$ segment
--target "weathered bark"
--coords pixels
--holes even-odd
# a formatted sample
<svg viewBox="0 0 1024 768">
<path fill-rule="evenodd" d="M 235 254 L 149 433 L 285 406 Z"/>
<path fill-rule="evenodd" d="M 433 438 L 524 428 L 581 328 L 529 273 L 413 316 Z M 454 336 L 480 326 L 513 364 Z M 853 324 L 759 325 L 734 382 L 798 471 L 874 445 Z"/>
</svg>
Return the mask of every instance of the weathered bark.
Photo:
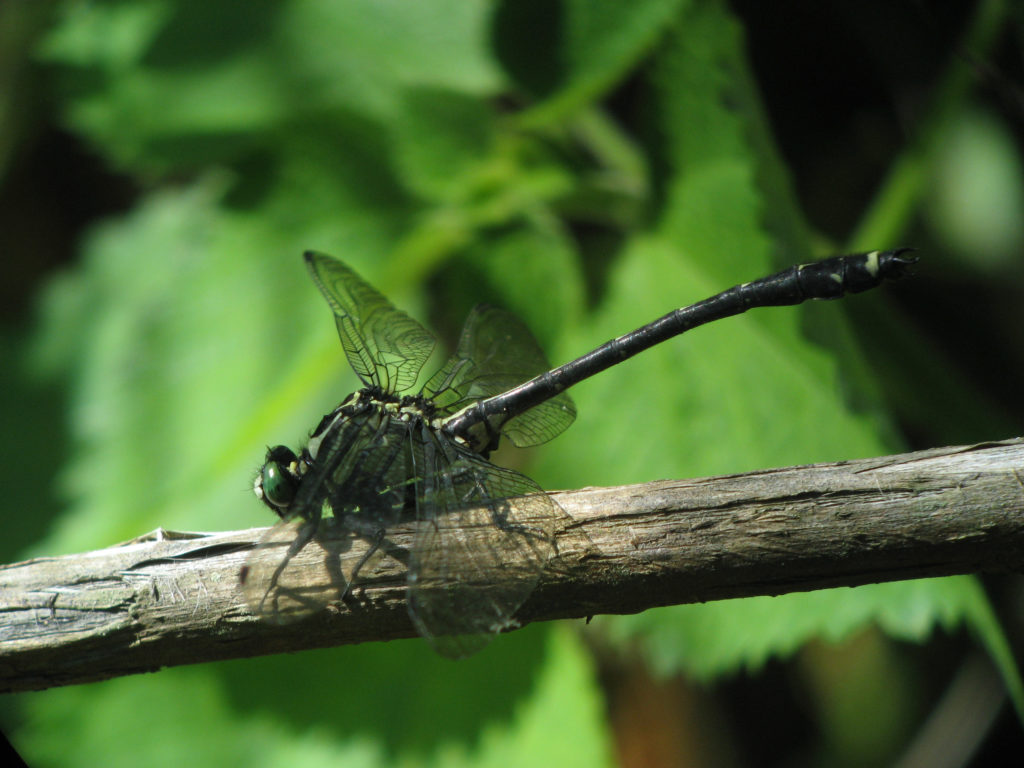
<svg viewBox="0 0 1024 768">
<path fill-rule="evenodd" d="M 558 536 L 558 552 L 535 591 L 516 616 L 520 622 L 640 611 L 656 606 L 932 576 L 991 571 L 1021 571 L 1024 564 L 1024 440 L 1011 440 L 856 461 L 779 469 L 732 476 L 553 493 L 569 516 Z M 354 595 L 294 624 L 272 624 L 253 615 L 243 597 L 238 576 L 250 555 L 273 557 L 275 552 L 254 548 L 266 529 L 209 534 L 156 533 L 125 545 L 77 555 L 37 559 L 0 567 L 0 691 L 18 691 L 98 680 L 177 665 L 414 635 L 406 608 L 404 556 L 412 536 L 406 528 L 388 532 L 386 555 L 368 562 Z M 311 542 L 293 564 L 314 584 L 359 558 L 360 547 L 331 553 Z"/>
</svg>

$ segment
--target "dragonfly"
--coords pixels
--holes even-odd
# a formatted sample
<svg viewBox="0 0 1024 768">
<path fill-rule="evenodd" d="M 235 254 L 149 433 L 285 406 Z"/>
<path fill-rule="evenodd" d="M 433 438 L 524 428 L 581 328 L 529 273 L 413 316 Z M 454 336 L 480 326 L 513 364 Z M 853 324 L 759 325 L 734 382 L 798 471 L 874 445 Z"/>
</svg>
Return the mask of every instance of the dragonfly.
<svg viewBox="0 0 1024 768">
<path fill-rule="evenodd" d="M 757 307 L 795 305 L 811 299 L 832 299 L 864 291 L 905 275 L 917 259 L 900 249 L 826 258 L 735 286 L 695 304 L 675 310 L 553 370 L 532 333 L 514 313 L 480 304 L 469 313 L 453 355 L 417 390 L 411 393 L 435 345 L 434 336 L 340 261 L 312 250 L 303 256 L 313 280 L 331 308 L 345 357 L 363 386 L 325 415 L 298 453 L 283 445 L 271 447 L 254 482 L 254 494 L 281 518 L 262 538 L 240 575 L 246 599 L 257 615 L 274 622 L 295 621 L 336 602 L 346 602 L 372 558 L 391 548 L 386 539 L 395 526 L 412 526 L 412 542 L 404 555 L 409 614 L 416 631 L 444 656 L 460 659 L 477 651 L 498 633 L 517 626 L 514 616 L 531 594 L 556 551 L 556 536 L 574 523 L 556 501 L 523 473 L 492 463 L 490 456 L 504 438 L 517 447 L 535 446 L 554 438 L 572 424 L 577 410 L 566 391 L 575 384 L 687 330 Z M 333 567 L 331 579 L 312 584 L 293 566 L 314 541 L 326 552 L 352 551 L 347 568 Z"/>
</svg>

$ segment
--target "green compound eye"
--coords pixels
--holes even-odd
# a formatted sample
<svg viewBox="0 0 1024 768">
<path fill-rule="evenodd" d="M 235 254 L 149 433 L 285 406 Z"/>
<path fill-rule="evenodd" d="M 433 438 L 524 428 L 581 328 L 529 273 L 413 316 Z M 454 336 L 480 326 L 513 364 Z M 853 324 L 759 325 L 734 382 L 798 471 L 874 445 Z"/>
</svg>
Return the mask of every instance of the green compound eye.
<svg viewBox="0 0 1024 768">
<path fill-rule="evenodd" d="M 264 498 L 275 507 L 284 508 L 290 504 L 295 494 L 295 485 L 293 477 L 286 472 L 280 464 L 274 461 L 268 461 L 261 470 L 261 481 Z"/>
</svg>

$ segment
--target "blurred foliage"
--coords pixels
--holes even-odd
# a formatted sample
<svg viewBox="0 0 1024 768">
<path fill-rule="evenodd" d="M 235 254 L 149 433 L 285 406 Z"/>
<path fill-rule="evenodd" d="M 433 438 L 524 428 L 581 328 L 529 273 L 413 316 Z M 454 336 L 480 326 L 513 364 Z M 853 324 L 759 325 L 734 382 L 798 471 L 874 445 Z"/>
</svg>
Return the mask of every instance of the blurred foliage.
<svg viewBox="0 0 1024 768">
<path fill-rule="evenodd" d="M 249 2 L 58 2 L 30 24 L 35 70 L 64 127 L 133 189 L 130 210 L 89 227 L 73 265 L 50 280 L 39 301 L 40 322 L 27 349 L 29 373 L 5 372 L 30 398 L 3 403 L 18 431 L 31 436 L 47 400 L 33 383 L 43 371 L 65 382 L 67 447 L 24 443 L 43 488 L 58 456 L 61 510 L 21 555 L 87 551 L 156 528 L 226 530 L 270 522 L 251 496 L 251 479 L 267 443 L 294 444 L 354 387 L 327 312 L 300 263 L 303 249 L 321 250 L 344 259 L 401 307 L 451 340 L 477 300 L 504 305 L 523 316 L 558 363 L 676 307 L 781 267 L 843 249 L 808 223 L 772 134 L 782 120 L 761 101 L 742 23 L 721 0 L 564 0 L 558 3 L 469 0 L 302 0 Z M 602 765 L 614 760 L 594 658 L 575 631 L 534 626 L 499 640 L 477 658 L 454 665 L 431 656 L 423 643 L 405 642 L 212 665 L 23 696 L 5 702 L 5 730 L 33 765 L 503 765 Z M 904 448 L 899 425 L 932 441 L 998 438 L 1009 432 L 1002 405 L 983 396 L 968 374 L 948 374 L 950 358 L 875 294 L 835 304 L 760 312 L 723 322 L 663 345 L 574 389 L 580 417 L 566 435 L 530 455 L 529 473 L 545 487 L 606 485 L 871 456 Z M 631 617 L 600 617 L 587 631 L 596 646 L 636 656 L 656 673 L 714 680 L 787 657 L 818 637 L 837 643 L 876 625 L 893 638 L 920 643 L 966 623 L 989 651 L 1021 703 L 1012 654 L 978 581 L 964 577 L 662 609 Z M 914 215 L 925 203 L 935 238 L 948 239 L 962 270 L 1022 272 L 1020 148 L 1001 119 L 968 103 L 959 59 L 937 81 L 934 100 L 889 157 L 891 171 L 874 199 L 856 201 L 863 216 L 850 247 L 890 247 L 927 234 Z M 982 3 L 963 43 L 981 53 L 1005 21 L 998 3 Z M 878 744 L 900 744 L 912 716 L 878 719 Z M 28 493 L 5 512 L 47 519 Z M 16 113 L 8 112 L 0 149 L 15 143 Z M 842 179 L 829 179 L 828 194 L 848 194 Z M 919 271 L 942 270 L 926 252 Z M 874 334 L 861 352 L 854 330 Z"/>
</svg>

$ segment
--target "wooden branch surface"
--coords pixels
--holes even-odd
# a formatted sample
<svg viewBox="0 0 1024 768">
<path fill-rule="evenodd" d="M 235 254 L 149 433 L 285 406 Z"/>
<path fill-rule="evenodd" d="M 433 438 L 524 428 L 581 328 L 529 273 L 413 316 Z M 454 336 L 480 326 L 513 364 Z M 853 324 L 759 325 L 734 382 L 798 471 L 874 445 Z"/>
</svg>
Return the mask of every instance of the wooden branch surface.
<svg viewBox="0 0 1024 768">
<path fill-rule="evenodd" d="M 1024 569 L 1024 440 L 1019 439 L 855 461 L 778 469 L 731 476 L 553 493 L 572 521 L 558 533 L 558 552 L 532 596 L 517 614 L 518 622 L 636 612 L 657 606 L 942 575 Z M 136 542 L 84 554 L 36 559 L 0 567 L 0 691 L 9 692 L 86 682 L 178 665 L 415 635 L 406 608 L 405 573 L 401 558 L 383 557 L 368 564 L 353 600 L 333 605 L 298 623 L 278 625 L 259 619 L 247 608 L 238 575 L 266 528 L 214 534 L 176 534 L 159 531 Z M 325 567 L 312 544 L 296 559 L 314 581 Z M 408 549 L 412 529 L 397 529 L 387 535 L 397 550 Z M 359 557 L 355 547 L 342 558 Z"/>
</svg>

